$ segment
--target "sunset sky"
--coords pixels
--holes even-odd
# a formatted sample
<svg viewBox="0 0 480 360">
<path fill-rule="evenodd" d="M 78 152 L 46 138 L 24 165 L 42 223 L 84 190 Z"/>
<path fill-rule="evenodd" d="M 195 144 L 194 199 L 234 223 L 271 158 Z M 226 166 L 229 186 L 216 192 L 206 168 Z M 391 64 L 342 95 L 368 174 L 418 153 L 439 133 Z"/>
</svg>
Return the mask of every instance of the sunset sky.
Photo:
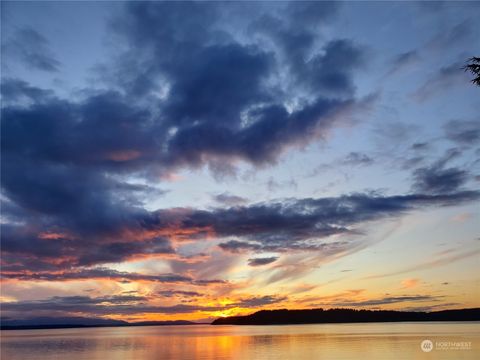
<svg viewBox="0 0 480 360">
<path fill-rule="evenodd" d="M 11 2 L 1 1 L 2 98 L 1 123 L 1 308 L 3 318 L 87 316 L 128 320 L 206 319 L 253 312 L 259 309 L 331 307 L 413 310 L 480 307 L 480 91 L 462 69 L 469 57 L 480 56 L 480 2 L 359 2 L 353 3 L 289 2 Z"/>
</svg>

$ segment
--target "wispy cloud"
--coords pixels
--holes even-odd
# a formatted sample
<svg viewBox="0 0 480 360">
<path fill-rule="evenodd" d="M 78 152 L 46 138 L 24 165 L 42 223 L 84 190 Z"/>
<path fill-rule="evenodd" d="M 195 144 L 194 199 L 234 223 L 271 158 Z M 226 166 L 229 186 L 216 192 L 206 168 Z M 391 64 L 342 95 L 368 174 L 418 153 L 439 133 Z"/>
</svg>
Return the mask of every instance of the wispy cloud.
<svg viewBox="0 0 480 360">
<path fill-rule="evenodd" d="M 470 251 L 458 252 L 454 254 L 442 256 L 440 258 L 424 262 L 410 267 L 406 267 L 397 271 L 393 271 L 367 277 L 365 279 L 373 279 L 386 277 L 398 275 L 408 273 L 415 271 L 427 270 L 433 268 L 447 265 L 454 262 L 468 258 L 477 256 L 480 254 L 480 250 L 472 250 Z"/>
<path fill-rule="evenodd" d="M 48 40 L 36 30 L 30 27 L 24 27 L 26 28 L 19 29 L 8 39 L 2 44 L 3 59 L 8 62 L 20 61 L 27 66 L 32 69 L 50 72 L 55 72 L 59 70 L 61 64 L 53 54 L 49 47 Z"/>
<path fill-rule="evenodd" d="M 411 96 L 419 102 L 423 102 L 428 100 L 437 94 L 449 90 L 456 86 L 468 84 L 468 77 L 463 70 L 464 63 L 456 62 L 442 67 L 435 71 L 431 75 Z"/>
<path fill-rule="evenodd" d="M 403 288 L 412 288 L 416 287 L 420 284 L 420 280 L 415 278 L 408 278 L 401 281 L 401 284 Z"/>
</svg>

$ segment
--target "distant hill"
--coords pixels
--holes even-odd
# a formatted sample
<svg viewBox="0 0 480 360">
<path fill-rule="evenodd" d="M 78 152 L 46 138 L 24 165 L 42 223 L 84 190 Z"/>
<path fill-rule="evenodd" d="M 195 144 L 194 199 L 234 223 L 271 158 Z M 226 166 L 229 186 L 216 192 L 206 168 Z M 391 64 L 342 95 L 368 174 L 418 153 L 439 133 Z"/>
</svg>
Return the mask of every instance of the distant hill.
<svg viewBox="0 0 480 360">
<path fill-rule="evenodd" d="M 264 325 L 330 323 L 350 323 L 373 322 L 390 322 L 413 321 L 480 321 L 480 308 L 473 308 L 471 309 L 449 310 L 433 312 L 416 312 L 376 310 L 334 309 L 325 310 L 321 309 L 291 310 L 284 309 L 280 310 L 262 310 L 246 316 L 235 316 L 215 319 L 211 325 Z"/>
<path fill-rule="evenodd" d="M 21 319 L 1 319 L 0 322 L 2 330 L 13 329 L 27 329 L 50 328 L 61 328 L 84 327 L 114 326 L 128 325 L 128 323 L 124 321 L 107 319 L 95 318 L 73 317 L 35 317 L 37 318 Z"/>
<path fill-rule="evenodd" d="M 36 317 L 38 318 L 22 319 L 0 319 L 0 326 L 1 330 L 41 329 L 73 328 L 88 327 L 132 326 L 150 326 L 173 325 L 195 325 L 196 323 L 184 320 L 166 321 L 146 321 L 129 323 L 125 321 L 108 319 L 76 317 Z"/>
</svg>

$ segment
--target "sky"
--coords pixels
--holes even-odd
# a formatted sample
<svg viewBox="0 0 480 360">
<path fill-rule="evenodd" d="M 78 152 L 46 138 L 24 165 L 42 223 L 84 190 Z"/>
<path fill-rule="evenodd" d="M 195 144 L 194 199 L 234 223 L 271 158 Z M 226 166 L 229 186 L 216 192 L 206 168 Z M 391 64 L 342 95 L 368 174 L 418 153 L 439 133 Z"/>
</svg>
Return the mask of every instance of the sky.
<svg viewBox="0 0 480 360">
<path fill-rule="evenodd" d="M 221 316 L 248 314 L 260 309 L 333 307 L 427 311 L 480 306 L 480 136 L 479 89 L 470 82 L 472 77 L 462 69 L 470 57 L 480 55 L 479 2 L 51 2 L 1 1 L 1 315 L 3 319 L 84 316 L 138 321 L 184 319 L 204 322 Z"/>
</svg>

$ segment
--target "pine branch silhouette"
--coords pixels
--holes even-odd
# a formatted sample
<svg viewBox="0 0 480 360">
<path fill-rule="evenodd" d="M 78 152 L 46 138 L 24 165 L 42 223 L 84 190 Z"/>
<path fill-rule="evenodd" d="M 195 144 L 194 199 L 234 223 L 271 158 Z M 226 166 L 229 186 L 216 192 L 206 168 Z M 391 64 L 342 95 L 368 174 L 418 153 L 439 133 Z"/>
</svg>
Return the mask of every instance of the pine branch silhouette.
<svg viewBox="0 0 480 360">
<path fill-rule="evenodd" d="M 480 86 L 480 57 L 473 57 L 468 60 L 469 62 L 470 63 L 465 66 L 464 67 L 464 71 L 465 71 L 471 72 L 474 76 L 474 77 L 471 81 L 474 85 Z"/>
</svg>

